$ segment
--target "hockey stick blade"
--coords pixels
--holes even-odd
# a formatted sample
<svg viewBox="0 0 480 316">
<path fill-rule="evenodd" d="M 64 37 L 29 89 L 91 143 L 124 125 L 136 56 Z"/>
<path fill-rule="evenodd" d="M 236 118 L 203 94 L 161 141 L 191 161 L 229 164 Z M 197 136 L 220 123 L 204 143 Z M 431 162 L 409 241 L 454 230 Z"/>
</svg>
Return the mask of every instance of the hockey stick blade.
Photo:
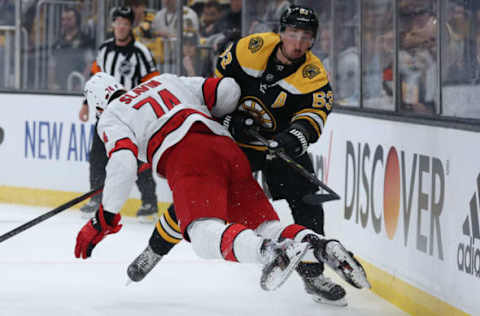
<svg viewBox="0 0 480 316">
<path fill-rule="evenodd" d="M 250 135 L 259 141 L 264 145 L 267 146 L 268 150 L 286 163 L 296 171 L 307 179 L 311 183 L 328 192 L 328 194 L 319 194 L 318 197 L 306 198 L 311 202 L 304 201 L 309 204 L 317 205 L 323 201 L 324 202 L 341 199 L 339 195 L 320 180 L 316 176 L 310 172 L 284 152 L 270 148 L 269 140 L 264 137 L 255 129 L 249 128 L 247 130 Z M 317 196 L 314 193 L 313 196 Z"/>
<path fill-rule="evenodd" d="M 306 204 L 317 206 L 315 205 L 320 205 L 323 203 L 340 199 L 340 197 L 339 196 L 335 196 L 331 194 L 308 194 L 310 195 L 305 195 L 302 199 Z"/>
</svg>

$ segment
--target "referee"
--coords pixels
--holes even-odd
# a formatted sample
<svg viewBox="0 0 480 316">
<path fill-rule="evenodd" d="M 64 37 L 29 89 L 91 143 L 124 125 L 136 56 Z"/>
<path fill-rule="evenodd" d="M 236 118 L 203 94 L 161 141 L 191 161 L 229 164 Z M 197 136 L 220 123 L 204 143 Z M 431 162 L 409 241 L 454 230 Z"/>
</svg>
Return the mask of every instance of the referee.
<svg viewBox="0 0 480 316">
<path fill-rule="evenodd" d="M 128 90 L 147 80 L 159 74 L 154 60 L 150 51 L 142 43 L 135 41 L 132 31 L 134 17 L 134 13 L 130 7 L 117 7 L 113 12 L 113 37 L 102 43 L 96 59 L 93 63 L 91 70 L 91 75 L 100 72 L 108 73 L 114 77 Z M 105 169 L 108 158 L 103 143 L 96 132 L 94 135 L 89 158 L 90 168 L 90 183 L 91 189 L 103 186 L 106 175 Z M 155 189 L 155 183 L 150 169 L 140 174 L 136 183 L 141 194 L 142 204 L 136 215 L 140 217 L 157 214 L 158 210 Z M 101 202 L 101 195 L 97 195 L 80 209 L 85 213 L 94 213 L 98 208 Z M 80 120 L 88 121 L 89 111 L 86 99 L 79 112 Z M 97 120 L 100 113 L 97 112 Z"/>
</svg>

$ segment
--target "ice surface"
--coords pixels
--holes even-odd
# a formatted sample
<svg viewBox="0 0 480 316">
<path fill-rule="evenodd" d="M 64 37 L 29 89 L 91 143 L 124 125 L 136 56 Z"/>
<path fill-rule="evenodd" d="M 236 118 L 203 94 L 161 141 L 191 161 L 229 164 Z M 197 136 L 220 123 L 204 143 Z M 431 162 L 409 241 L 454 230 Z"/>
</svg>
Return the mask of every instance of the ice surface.
<svg viewBox="0 0 480 316">
<path fill-rule="evenodd" d="M 265 316 L 269 315 L 282 316 L 342 316 L 346 315 L 365 316 L 380 315 L 384 316 L 407 315 L 402 311 L 367 290 L 357 290 L 342 282 L 347 290 L 348 307 L 342 308 L 323 305 L 314 302 L 305 294 L 300 278 L 294 274 L 278 291 L 264 292 L 259 286 L 260 267 L 253 264 L 238 264 L 221 261 L 209 261 L 197 258 L 188 243 L 182 242 L 141 282 L 126 286 L 126 267 L 145 247 L 154 226 L 138 223 L 134 218 L 123 218 L 124 227 L 118 234 L 109 236 L 97 246 L 93 253 L 93 258 L 82 260 L 74 258 L 73 252 L 76 234 L 86 221 L 78 211 L 66 211 L 1 243 L 0 248 L 0 316 L 49 315 L 121 316 L 125 315 L 200 316 Z M 48 211 L 48 208 L 0 204 L 0 235 Z M 326 273 L 330 276 L 338 280 L 332 273 Z"/>
</svg>

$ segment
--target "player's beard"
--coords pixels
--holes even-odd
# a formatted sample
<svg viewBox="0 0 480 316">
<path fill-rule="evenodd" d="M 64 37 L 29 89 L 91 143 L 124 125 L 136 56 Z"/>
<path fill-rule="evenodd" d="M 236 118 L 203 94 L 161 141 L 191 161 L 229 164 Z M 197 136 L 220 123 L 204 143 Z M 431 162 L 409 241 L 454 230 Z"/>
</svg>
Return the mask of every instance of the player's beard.
<svg viewBox="0 0 480 316">
<path fill-rule="evenodd" d="M 284 57 L 292 64 L 298 63 L 303 57 L 306 54 L 302 54 L 297 58 L 293 58 L 288 55 L 284 50 L 283 43 L 280 47 L 280 52 L 283 56 Z M 298 51 L 300 51 L 299 49 Z"/>
</svg>

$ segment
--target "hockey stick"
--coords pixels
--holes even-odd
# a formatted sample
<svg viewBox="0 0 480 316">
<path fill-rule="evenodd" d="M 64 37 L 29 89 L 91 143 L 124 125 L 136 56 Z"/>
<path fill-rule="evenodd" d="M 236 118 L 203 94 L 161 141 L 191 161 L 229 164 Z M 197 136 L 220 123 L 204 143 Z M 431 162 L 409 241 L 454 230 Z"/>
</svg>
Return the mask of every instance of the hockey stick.
<svg viewBox="0 0 480 316">
<path fill-rule="evenodd" d="M 33 219 L 26 223 L 0 236 L 0 243 L 28 229 L 65 210 L 70 208 L 75 205 L 85 200 L 98 194 L 103 191 L 103 186 L 101 187 L 90 191 L 65 203 L 50 211 Z M 141 173 L 151 168 L 150 164 L 145 163 L 140 166 L 138 173 Z"/>
<path fill-rule="evenodd" d="M 4 234 L 0 236 L 0 243 L 28 229 L 65 210 L 85 200 L 90 197 L 94 196 L 98 194 L 103 190 L 103 185 L 100 189 L 95 189 L 80 196 L 63 204 L 52 210 L 42 215 L 37 217 L 30 221 Z"/>
<path fill-rule="evenodd" d="M 248 128 L 247 130 L 250 135 L 259 141 L 268 148 L 269 151 L 285 162 L 296 171 L 303 176 L 313 184 L 319 187 L 328 192 L 328 194 L 311 194 L 304 196 L 303 201 L 309 204 L 315 205 L 323 203 L 329 201 L 336 200 L 340 199 L 340 196 L 320 180 L 313 174 L 308 171 L 301 165 L 294 160 L 288 155 L 282 151 L 270 147 L 269 140 L 262 136 L 257 130 L 252 128 Z"/>
</svg>

